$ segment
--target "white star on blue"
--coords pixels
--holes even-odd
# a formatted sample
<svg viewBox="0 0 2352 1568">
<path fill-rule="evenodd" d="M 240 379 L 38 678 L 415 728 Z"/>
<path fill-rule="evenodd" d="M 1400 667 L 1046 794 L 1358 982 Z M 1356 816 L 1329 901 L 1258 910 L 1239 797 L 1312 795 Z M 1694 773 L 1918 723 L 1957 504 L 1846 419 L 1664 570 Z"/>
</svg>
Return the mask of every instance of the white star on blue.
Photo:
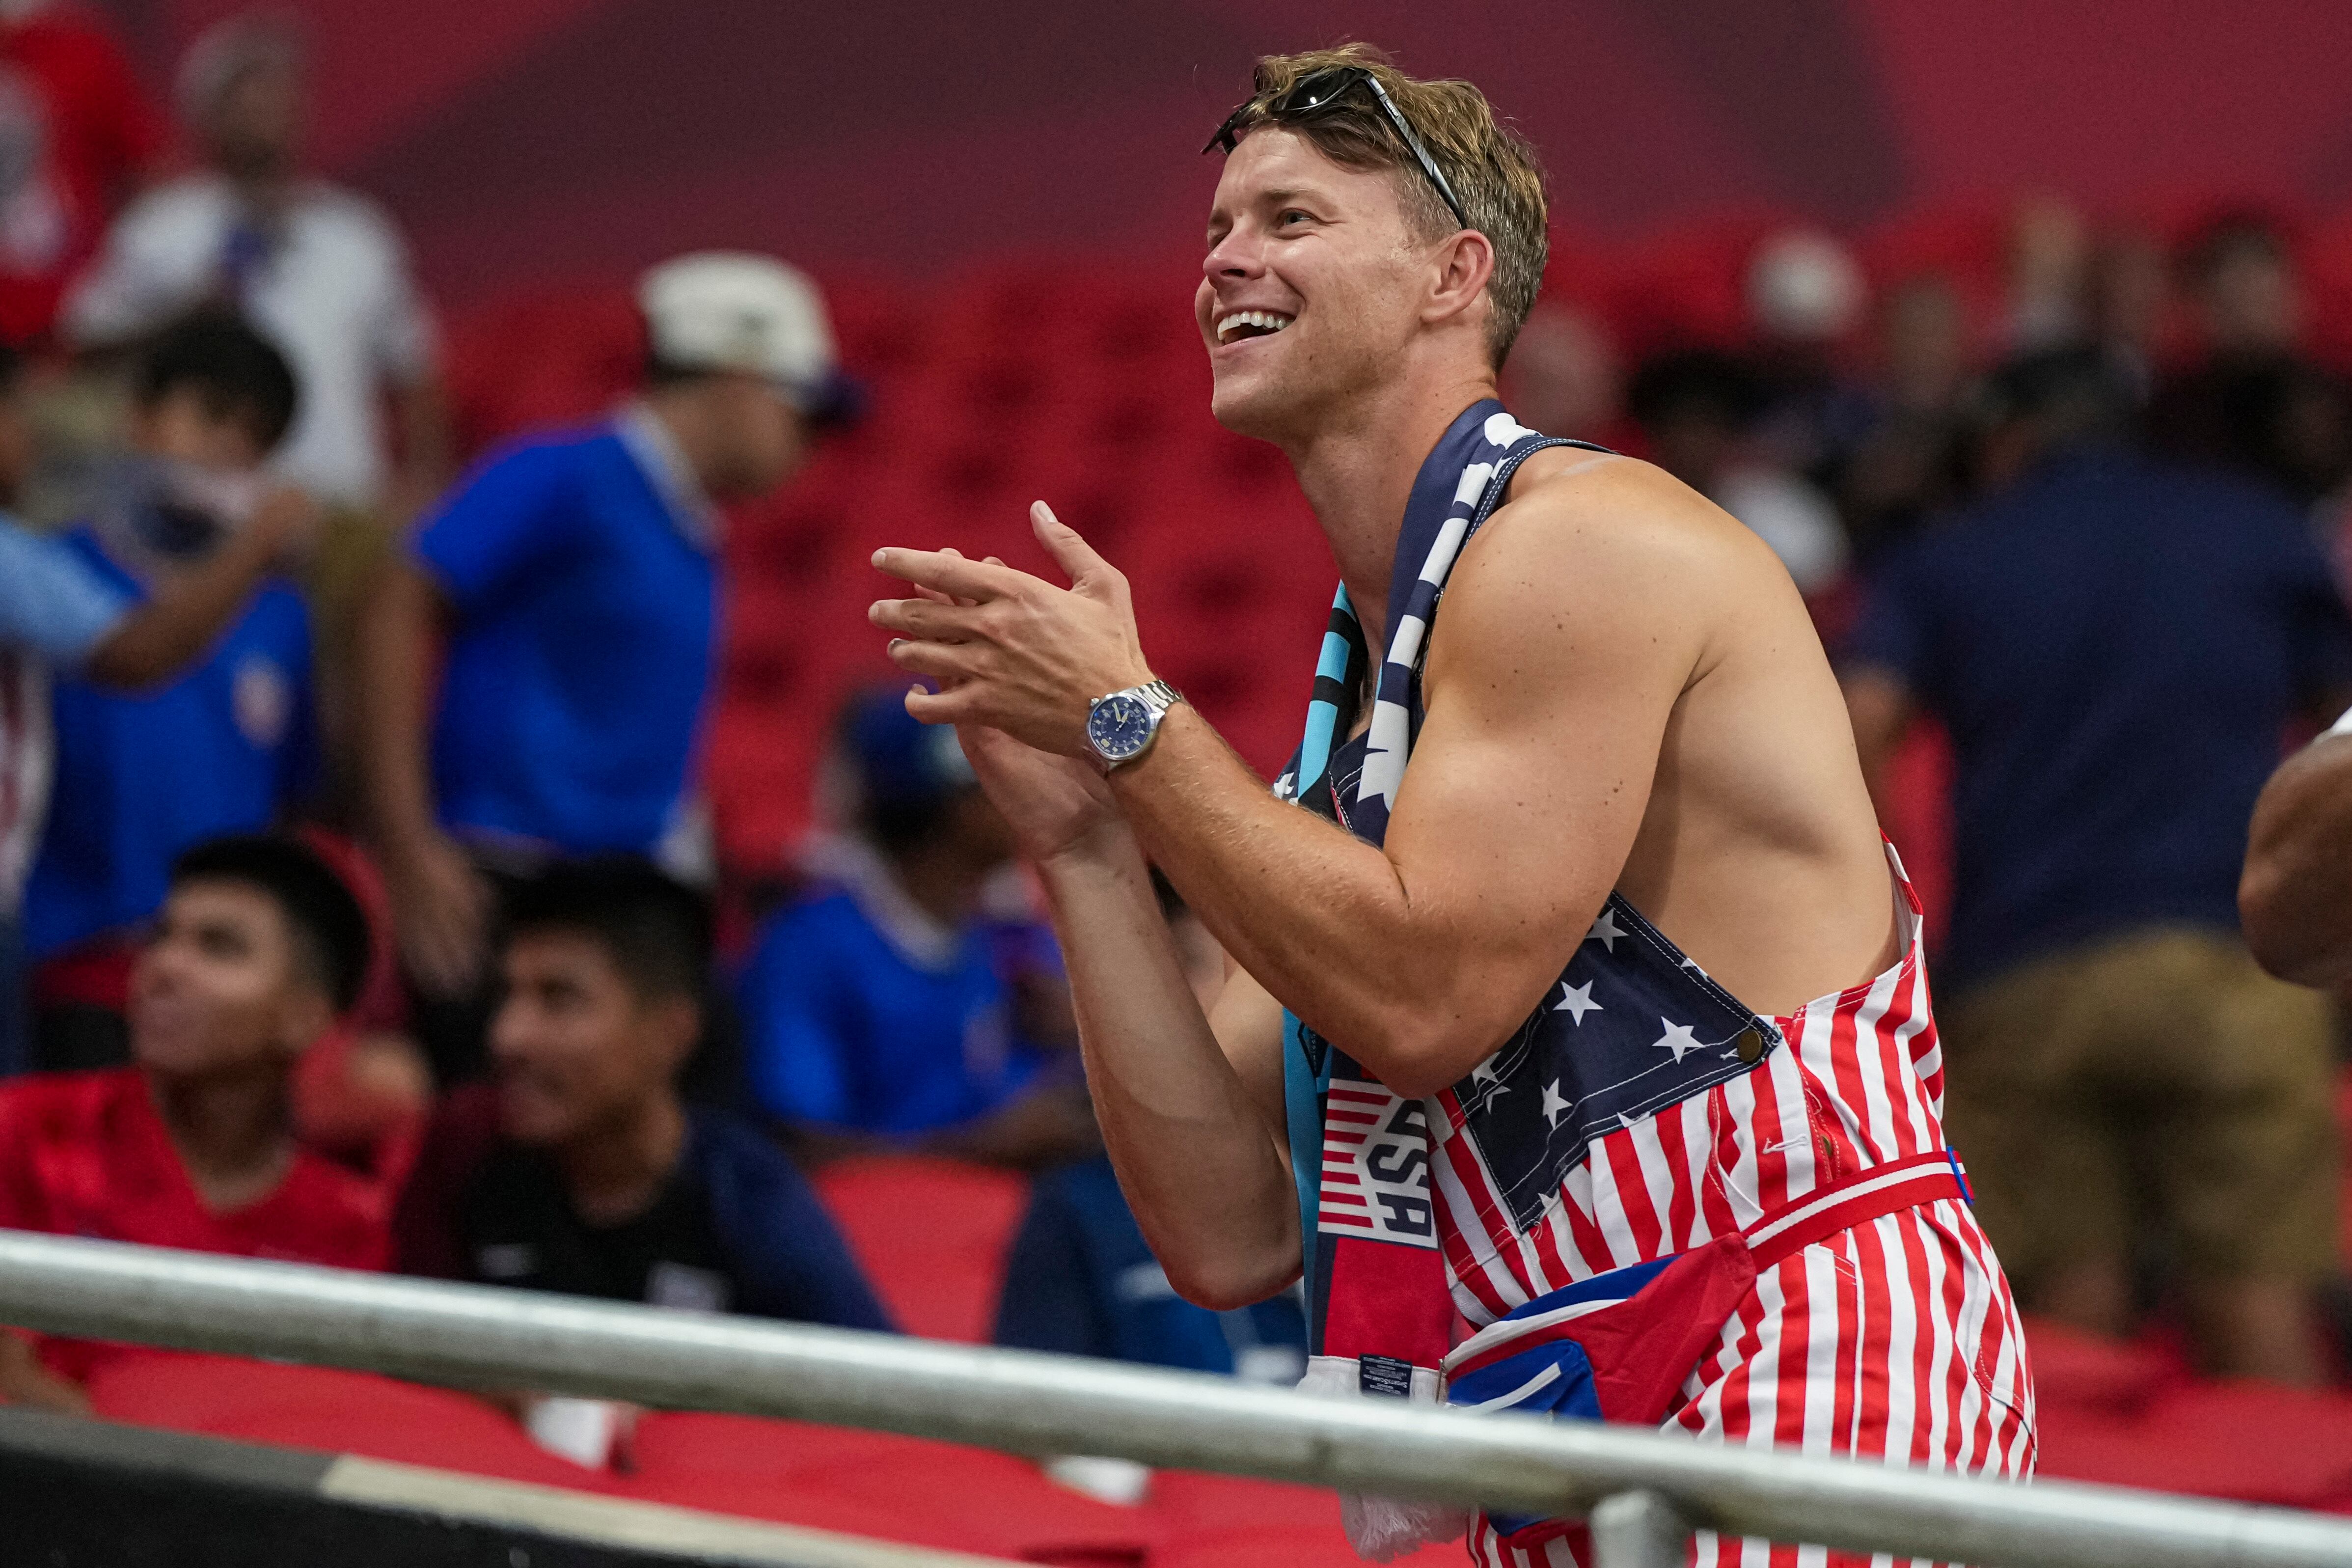
<svg viewBox="0 0 2352 1568">
<path fill-rule="evenodd" d="M 1585 1013 L 1607 1010 L 1601 1005 L 1592 1000 L 1591 994 L 1594 983 L 1590 981 L 1580 986 L 1571 985 L 1563 980 L 1560 984 L 1561 999 L 1552 1007 L 1554 1011 L 1570 1011 L 1573 1023 L 1580 1027 Z"/>
<path fill-rule="evenodd" d="M 1672 1052 L 1675 1063 L 1679 1065 L 1687 1053 L 1703 1048 L 1696 1038 L 1694 1026 L 1675 1024 L 1662 1017 L 1661 1024 L 1664 1031 L 1661 1037 L 1653 1043 L 1654 1048 L 1667 1049 Z"/>
<path fill-rule="evenodd" d="M 1606 951 L 1613 954 L 1613 942 L 1626 933 L 1614 923 L 1613 910 L 1605 907 L 1584 940 L 1590 941 L 1598 940 L 1601 942 Z"/>
</svg>

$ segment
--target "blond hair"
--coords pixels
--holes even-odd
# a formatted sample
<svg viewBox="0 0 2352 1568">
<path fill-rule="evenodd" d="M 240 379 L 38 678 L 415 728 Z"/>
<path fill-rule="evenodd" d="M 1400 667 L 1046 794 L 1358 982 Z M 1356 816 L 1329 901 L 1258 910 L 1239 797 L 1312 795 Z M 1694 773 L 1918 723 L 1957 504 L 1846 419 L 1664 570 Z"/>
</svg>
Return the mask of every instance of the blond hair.
<svg viewBox="0 0 2352 1568">
<path fill-rule="evenodd" d="M 1492 307 L 1486 335 L 1491 364 L 1499 369 L 1537 299 L 1549 253 L 1545 176 L 1531 144 L 1499 121 L 1480 89 L 1462 79 L 1421 80 L 1404 74 L 1373 46 L 1352 42 L 1333 48 L 1261 58 L 1255 68 L 1252 95 L 1229 124 L 1235 137 L 1259 126 L 1278 123 L 1307 139 L 1333 162 L 1353 168 L 1397 169 L 1407 218 L 1417 237 L 1433 242 L 1456 231 L 1453 213 L 1369 92 L 1354 92 L 1312 115 L 1287 118 L 1275 113 L 1272 106 L 1300 79 L 1320 69 L 1357 66 L 1375 77 L 1453 187 L 1469 223 L 1493 245 L 1496 264 L 1487 289 Z"/>
</svg>

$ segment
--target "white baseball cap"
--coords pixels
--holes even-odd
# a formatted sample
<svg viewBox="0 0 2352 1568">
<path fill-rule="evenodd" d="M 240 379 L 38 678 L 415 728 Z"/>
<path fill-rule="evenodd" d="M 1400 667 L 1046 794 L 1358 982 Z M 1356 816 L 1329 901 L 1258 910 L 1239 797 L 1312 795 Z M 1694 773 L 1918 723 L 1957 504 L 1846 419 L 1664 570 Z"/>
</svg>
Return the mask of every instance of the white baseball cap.
<svg viewBox="0 0 2352 1568">
<path fill-rule="evenodd" d="M 859 390 L 838 369 L 833 335 L 822 296 L 807 275 L 772 258 L 752 253 L 712 251 L 687 255 L 659 264 L 643 275 L 636 298 L 646 321 L 654 359 L 678 369 L 735 371 L 761 376 L 774 384 L 788 400 L 813 418 L 837 419 L 855 414 Z"/>
</svg>

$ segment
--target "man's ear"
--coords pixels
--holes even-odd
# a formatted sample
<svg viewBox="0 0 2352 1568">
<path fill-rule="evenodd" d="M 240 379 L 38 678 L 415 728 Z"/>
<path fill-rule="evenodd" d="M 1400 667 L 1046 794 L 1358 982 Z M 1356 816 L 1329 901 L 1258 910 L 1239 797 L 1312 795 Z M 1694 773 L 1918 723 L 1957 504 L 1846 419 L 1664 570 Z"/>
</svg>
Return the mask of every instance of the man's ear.
<svg viewBox="0 0 2352 1568">
<path fill-rule="evenodd" d="M 702 1036 L 705 1021 L 704 1009 L 697 1000 L 682 995 L 665 997 L 647 1009 L 646 1023 L 659 1043 L 661 1055 L 672 1078 L 682 1069 Z"/>
<path fill-rule="evenodd" d="M 324 992 L 310 985 L 294 987 L 280 1007 L 280 1043 L 288 1058 L 297 1058 L 323 1037 L 337 1023 L 338 1014 L 331 1001 Z"/>
<path fill-rule="evenodd" d="M 1495 251 L 1491 239 L 1475 230 L 1464 229 L 1450 236 L 1433 255 L 1433 292 L 1423 309 L 1423 321 L 1434 323 L 1473 310 L 1485 296 L 1495 269 Z"/>
</svg>

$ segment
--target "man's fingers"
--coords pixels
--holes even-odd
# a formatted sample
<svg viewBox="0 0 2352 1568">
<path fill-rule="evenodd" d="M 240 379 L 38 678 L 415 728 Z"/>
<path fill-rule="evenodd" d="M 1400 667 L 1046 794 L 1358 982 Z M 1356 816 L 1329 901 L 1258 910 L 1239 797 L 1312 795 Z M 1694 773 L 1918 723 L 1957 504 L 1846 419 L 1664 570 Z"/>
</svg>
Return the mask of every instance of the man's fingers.
<svg viewBox="0 0 2352 1568">
<path fill-rule="evenodd" d="M 934 677 L 953 683 L 975 673 L 976 662 L 973 650 L 965 645 L 897 638 L 892 640 L 886 652 L 897 667 L 908 672 Z"/>
<path fill-rule="evenodd" d="M 1034 531 L 1044 547 L 1075 585 L 1116 578 L 1115 570 L 1075 531 L 1062 523 L 1045 501 L 1034 502 L 1030 513 Z"/>
<path fill-rule="evenodd" d="M 983 603 L 1015 595 L 1038 579 L 1006 567 L 972 562 L 954 552 L 887 548 L 877 552 L 872 559 L 876 568 L 888 575 L 959 598 Z"/>
<path fill-rule="evenodd" d="M 909 715 L 928 724 L 958 724 L 968 721 L 970 700 L 959 691 L 934 692 L 919 686 L 910 689 L 905 700 L 905 707 Z"/>
<path fill-rule="evenodd" d="M 963 640 L 976 634 L 978 609 L 962 605 L 947 598 L 928 598 L 881 600 L 869 606 L 869 620 L 878 626 L 912 637 L 933 640 Z"/>
</svg>

